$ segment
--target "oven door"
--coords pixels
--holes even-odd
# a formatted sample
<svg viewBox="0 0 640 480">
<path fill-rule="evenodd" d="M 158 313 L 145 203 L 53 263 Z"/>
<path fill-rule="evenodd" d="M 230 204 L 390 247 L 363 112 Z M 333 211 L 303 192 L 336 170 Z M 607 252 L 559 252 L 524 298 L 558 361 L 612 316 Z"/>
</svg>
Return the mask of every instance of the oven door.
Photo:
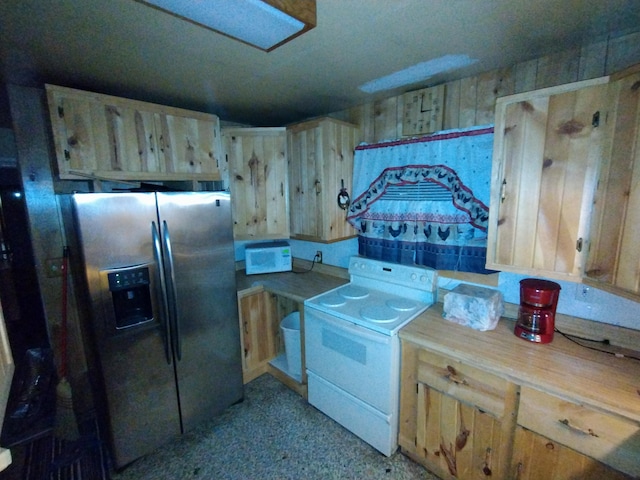
<svg viewBox="0 0 640 480">
<path fill-rule="evenodd" d="M 385 414 L 393 414 L 397 408 L 399 373 L 399 341 L 397 336 L 388 336 L 338 318 L 313 308 L 305 307 L 305 342 L 306 368 L 311 372 L 343 390 Z"/>
</svg>

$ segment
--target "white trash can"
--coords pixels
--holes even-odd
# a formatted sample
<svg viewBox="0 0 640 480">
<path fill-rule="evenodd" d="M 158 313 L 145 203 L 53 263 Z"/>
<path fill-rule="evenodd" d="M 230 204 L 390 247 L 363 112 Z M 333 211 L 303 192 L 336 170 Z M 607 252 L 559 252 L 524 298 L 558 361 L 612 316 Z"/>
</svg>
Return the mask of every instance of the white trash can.
<svg viewBox="0 0 640 480">
<path fill-rule="evenodd" d="M 300 326 L 300 312 L 296 311 L 286 316 L 281 322 L 280 326 L 284 341 L 288 372 L 293 375 L 301 375 L 301 349 Z"/>
</svg>

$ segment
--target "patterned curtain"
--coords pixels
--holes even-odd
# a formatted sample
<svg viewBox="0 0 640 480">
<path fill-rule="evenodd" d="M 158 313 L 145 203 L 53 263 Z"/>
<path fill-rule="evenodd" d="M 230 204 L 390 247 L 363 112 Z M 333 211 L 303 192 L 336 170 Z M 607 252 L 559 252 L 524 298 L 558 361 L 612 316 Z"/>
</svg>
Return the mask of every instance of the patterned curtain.
<svg viewBox="0 0 640 480">
<path fill-rule="evenodd" d="M 486 257 L 486 245 L 493 137 L 492 126 L 465 130 L 451 130 L 416 139 L 358 146 L 355 153 L 354 166 L 354 200 L 350 206 L 348 220 L 359 232 L 359 255 L 398 263 L 423 265 L 442 270 L 453 270 L 480 273 L 490 273 L 484 268 Z"/>
</svg>

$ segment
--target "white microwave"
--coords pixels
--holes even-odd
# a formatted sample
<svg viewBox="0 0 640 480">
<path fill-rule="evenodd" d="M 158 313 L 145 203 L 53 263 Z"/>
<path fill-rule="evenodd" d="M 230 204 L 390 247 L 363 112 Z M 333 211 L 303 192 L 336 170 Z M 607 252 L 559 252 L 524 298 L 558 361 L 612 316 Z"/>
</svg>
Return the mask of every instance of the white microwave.
<svg viewBox="0 0 640 480">
<path fill-rule="evenodd" d="M 289 243 L 285 241 L 275 241 L 271 242 L 265 242 L 245 245 L 245 262 L 247 275 L 268 273 L 288 271 L 292 271 L 292 262 L 291 249 Z"/>
</svg>

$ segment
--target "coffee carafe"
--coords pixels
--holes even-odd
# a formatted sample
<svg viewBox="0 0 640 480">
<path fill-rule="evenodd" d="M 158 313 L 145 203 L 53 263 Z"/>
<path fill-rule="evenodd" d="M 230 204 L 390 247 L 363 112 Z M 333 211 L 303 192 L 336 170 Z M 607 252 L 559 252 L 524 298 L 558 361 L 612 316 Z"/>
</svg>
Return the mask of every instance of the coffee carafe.
<svg viewBox="0 0 640 480">
<path fill-rule="evenodd" d="M 520 281 L 520 304 L 516 326 L 514 332 L 519 338 L 536 343 L 548 343 L 552 341 L 555 327 L 555 314 L 561 286 L 557 283 L 540 279 L 528 278 Z"/>
</svg>

